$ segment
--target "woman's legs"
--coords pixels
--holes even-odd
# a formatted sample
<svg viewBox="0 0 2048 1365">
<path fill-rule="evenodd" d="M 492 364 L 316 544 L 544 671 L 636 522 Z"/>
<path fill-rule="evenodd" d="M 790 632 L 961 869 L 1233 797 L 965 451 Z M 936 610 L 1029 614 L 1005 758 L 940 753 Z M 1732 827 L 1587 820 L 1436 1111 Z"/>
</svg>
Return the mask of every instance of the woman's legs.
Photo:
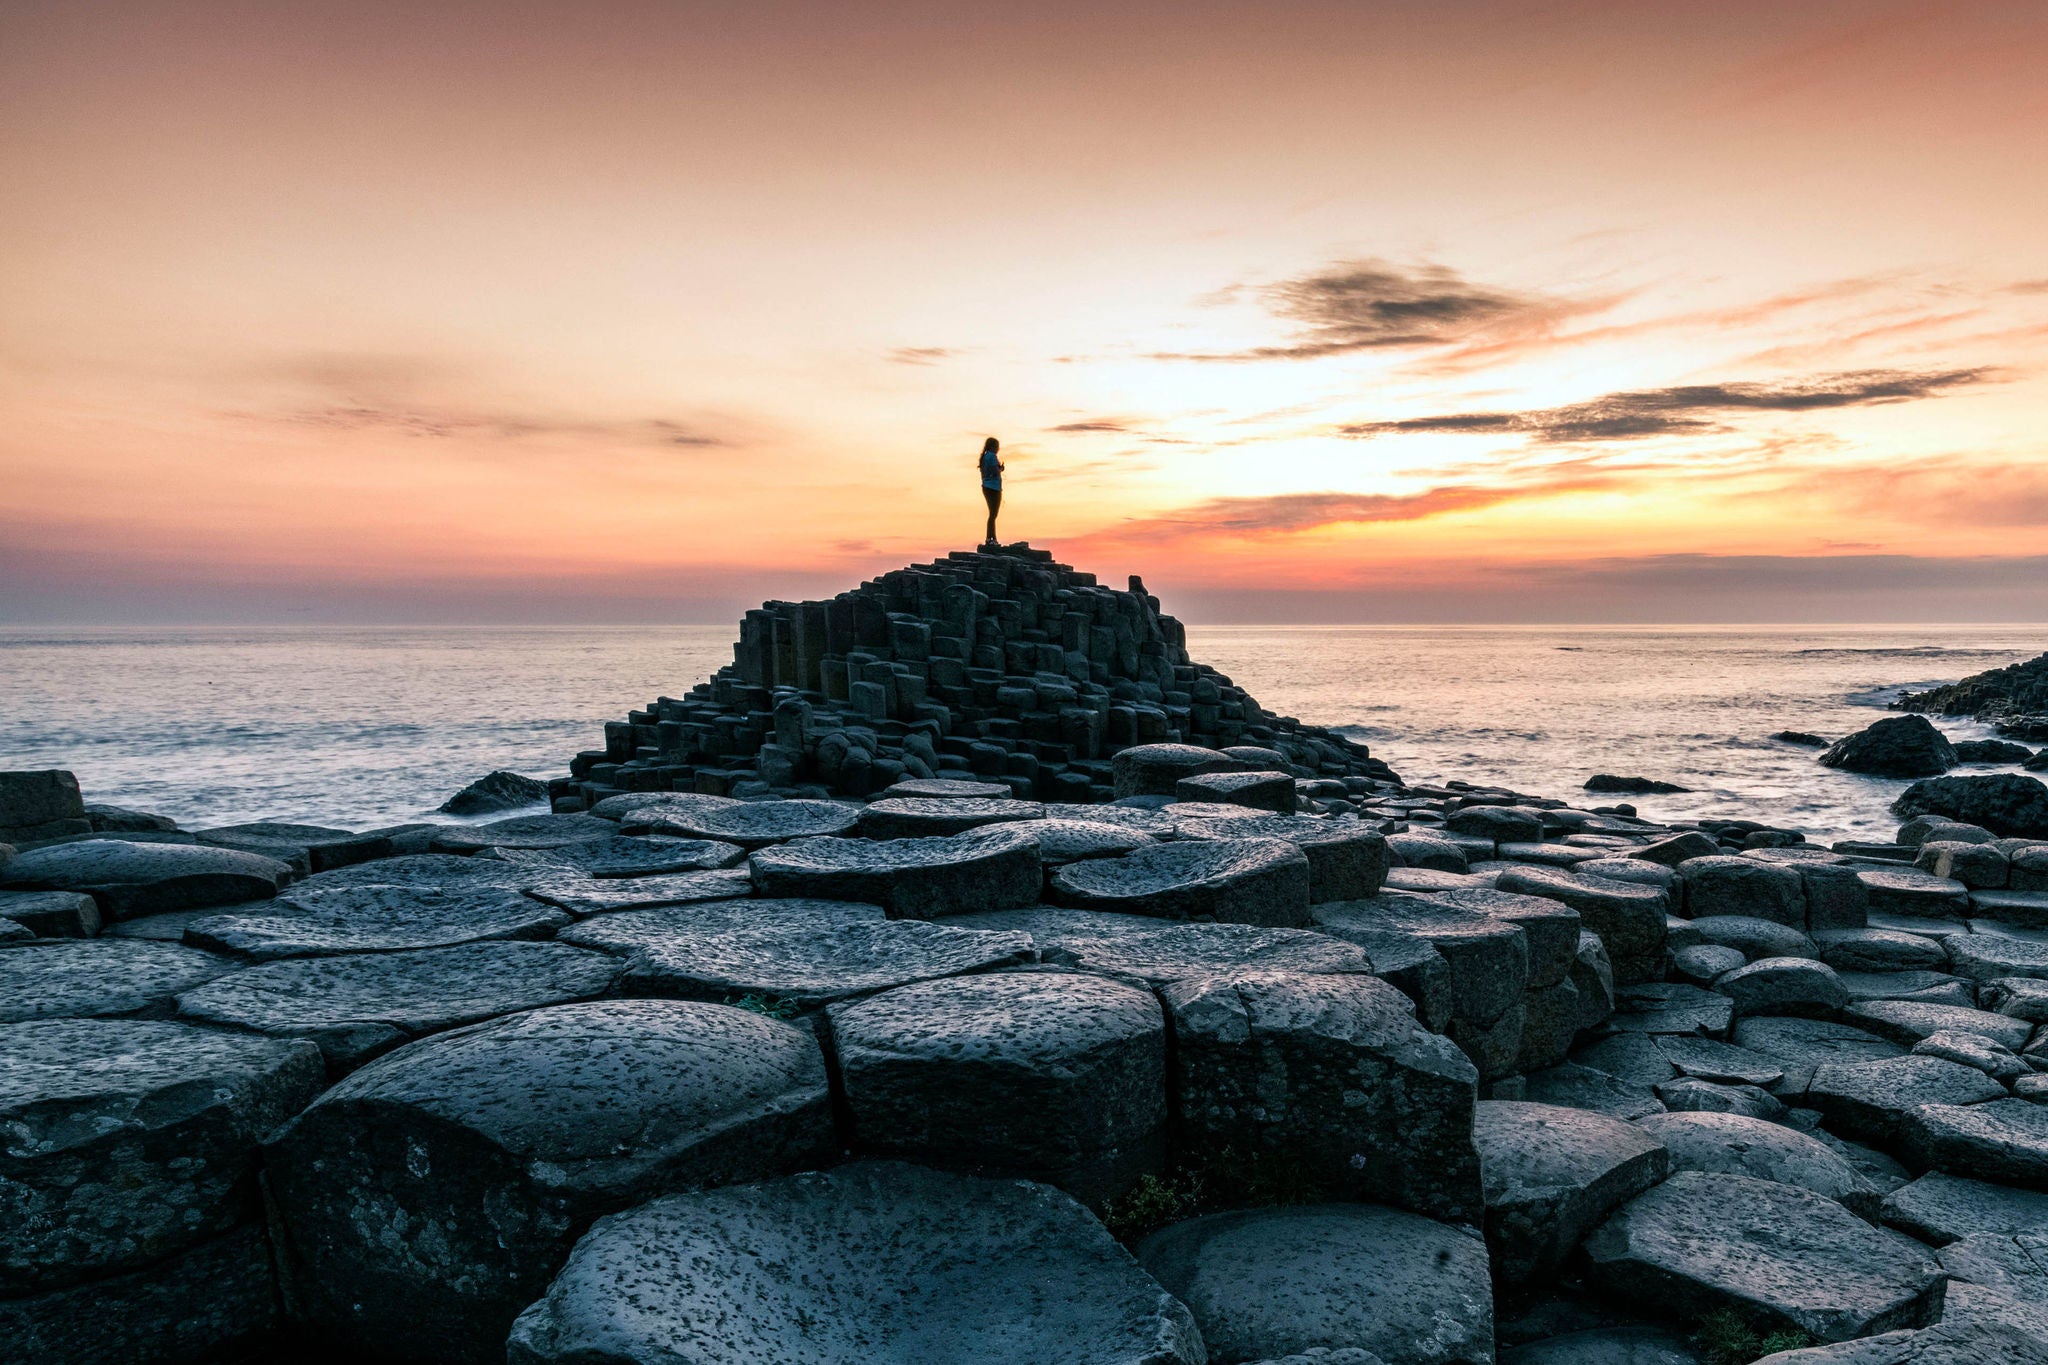
<svg viewBox="0 0 2048 1365">
<path fill-rule="evenodd" d="M 983 487 L 983 491 L 988 510 L 987 530 L 984 543 L 996 543 L 996 518 L 1000 508 L 1002 496 L 1001 489 Z"/>
</svg>

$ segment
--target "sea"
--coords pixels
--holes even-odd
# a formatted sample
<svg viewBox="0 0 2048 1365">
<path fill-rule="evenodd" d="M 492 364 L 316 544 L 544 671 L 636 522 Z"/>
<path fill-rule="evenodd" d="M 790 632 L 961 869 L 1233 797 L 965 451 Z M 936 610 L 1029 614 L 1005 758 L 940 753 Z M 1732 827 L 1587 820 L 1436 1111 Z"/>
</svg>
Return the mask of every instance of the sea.
<svg viewBox="0 0 2048 1365">
<path fill-rule="evenodd" d="M 732 657 L 730 627 L 0 629 L 0 769 L 70 768 L 90 800 L 158 812 L 192 828 L 262 819 L 361 828 L 421 819 L 463 785 L 496 768 L 556 776 L 578 750 L 602 746 L 602 725 L 664 694 L 679 694 Z M 1409 781 L 1466 780 L 1591 805 L 1626 799 L 1651 818 L 1750 818 L 1826 840 L 1883 837 L 1897 824 L 1886 808 L 1905 784 L 1821 768 L 1812 751 L 1771 740 L 1774 731 L 1799 730 L 1834 738 L 1871 724 L 1901 690 L 1922 688 L 2048 652 L 2048 625 L 1669 627 L 1210 626 L 1189 626 L 1190 653 L 1229 675 L 1269 709 L 1352 734 Z M 1590 797 L 1581 786 L 1595 772 L 1652 778 L 1691 789 L 1681 795 Z M 1952 738 L 1989 737 L 1987 726 L 1939 719 Z"/>
</svg>

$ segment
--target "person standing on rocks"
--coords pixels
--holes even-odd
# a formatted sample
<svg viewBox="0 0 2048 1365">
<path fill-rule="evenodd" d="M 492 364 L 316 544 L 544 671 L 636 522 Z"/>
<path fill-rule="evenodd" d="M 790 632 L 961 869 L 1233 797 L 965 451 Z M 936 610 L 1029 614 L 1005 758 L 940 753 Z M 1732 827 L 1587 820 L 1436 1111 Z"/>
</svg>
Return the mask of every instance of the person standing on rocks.
<svg viewBox="0 0 2048 1365">
<path fill-rule="evenodd" d="M 988 509 L 987 527 L 984 548 L 997 546 L 996 519 L 1002 500 L 1002 473 L 1004 466 L 998 457 L 999 441 L 994 437 L 988 437 L 985 442 L 979 461 L 982 489 Z"/>
</svg>

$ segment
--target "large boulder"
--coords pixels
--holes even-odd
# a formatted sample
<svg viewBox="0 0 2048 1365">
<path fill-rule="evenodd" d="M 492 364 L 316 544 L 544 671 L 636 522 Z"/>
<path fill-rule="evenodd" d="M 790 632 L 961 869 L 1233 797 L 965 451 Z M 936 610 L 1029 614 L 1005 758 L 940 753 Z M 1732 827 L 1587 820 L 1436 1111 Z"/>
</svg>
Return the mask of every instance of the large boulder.
<svg viewBox="0 0 2048 1365">
<path fill-rule="evenodd" d="M 291 880 L 292 868 L 275 859 L 229 849 L 197 845 L 139 843 L 113 839 L 92 839 L 31 849 L 0 865 L 0 887 L 81 892 L 91 895 L 110 920 L 274 897 Z"/>
<path fill-rule="evenodd" d="M 1015 1175 L 1054 1184 L 1099 1207 L 1164 1162 L 1166 1040 L 1160 1004 L 1151 992 L 1103 978 L 1068 972 L 1020 972 L 928 980 L 830 1009 L 830 1027 L 856 1150 L 933 1165 Z"/>
<path fill-rule="evenodd" d="M 233 1225 L 247 1206 L 261 1138 L 310 1100 L 323 1082 L 319 1054 L 303 1043 L 221 1033 L 166 1021 L 45 1019 L 0 1026 L 0 1293 L 0 1300 L 148 1264 Z"/>
<path fill-rule="evenodd" d="M 798 1365 L 926 1365 L 930 1361 L 1046 1360 L 1071 1365 L 1201 1365 L 1208 1359 L 1190 1313 L 1148 1276 L 1081 1205 L 1049 1186 L 981 1179 L 894 1163 L 866 1162 L 761 1184 L 668 1196 L 601 1220 L 582 1239 L 545 1295 L 518 1317 L 506 1347 L 509 1365 L 759 1365 L 770 1361 Z"/>
<path fill-rule="evenodd" d="M 65 770 L 0 771 L 0 844 L 17 845 L 34 841 L 93 833 L 75 775 Z"/>
<path fill-rule="evenodd" d="M 576 917 L 604 916 L 619 912 L 733 899 L 750 895 L 754 889 L 751 873 L 743 867 L 636 877 L 600 879 L 577 875 L 552 876 L 524 887 L 525 894 Z"/>
<path fill-rule="evenodd" d="M 288 1039 L 311 1039 L 335 1071 L 345 1071 L 412 1038 L 507 1013 L 594 997 L 606 993 L 621 968 L 615 958 L 557 943 L 483 943 L 436 949 L 273 962 L 220 978 L 183 993 L 177 1000 L 183 1018 L 229 1026 Z"/>
<path fill-rule="evenodd" d="M 497 813 L 546 802 L 548 798 L 547 783 L 510 771 L 498 769 L 471 783 L 452 796 L 437 809 L 441 813 L 467 817 Z"/>
<path fill-rule="evenodd" d="M 1183 1159 L 1217 1180 L 1229 1180 L 1232 1166 L 1264 1164 L 1286 1169 L 1319 1196 L 1378 1201 L 1454 1221 L 1476 1221 L 1481 1209 L 1479 1158 L 1471 1135 L 1477 1071 L 1451 1042 L 1418 1026 L 1411 1003 L 1393 986 L 1368 976 L 1241 970 L 1172 980 L 1160 989 L 1173 1037 L 1171 1059 L 1179 1102 L 1176 1146 Z"/>
<path fill-rule="evenodd" d="M 1763 1327 L 1801 1330 L 1827 1343 L 1931 1323 L 1940 1315 L 1944 1276 L 1930 1252 L 1900 1235 L 1872 1227 L 1832 1200 L 1797 1187 L 1738 1175 L 1682 1171 L 1626 1205 L 1585 1241 L 1588 1282 L 1603 1293 L 1632 1302 L 1657 1304 L 1665 1314 L 1690 1319 L 1725 1310 Z"/>
<path fill-rule="evenodd" d="M 1731 998 L 1740 1016 L 1791 1015 L 1825 1018 L 1832 1017 L 1849 1002 L 1847 992 L 1832 969 L 1820 961 L 1798 957 L 1769 957 L 1755 961 L 1716 978 L 1712 989 Z"/>
<path fill-rule="evenodd" d="M 928 919 L 942 915 L 1023 907 L 1036 902 L 1043 882 L 1037 843 L 1026 822 L 1012 822 L 950 836 L 882 841 L 822 836 L 760 849 L 749 860 L 755 884 L 761 896 L 862 901 L 884 906 L 892 917 Z"/>
<path fill-rule="evenodd" d="M 1302 850 L 1290 841 L 1256 838 L 1178 842 L 1142 848 L 1120 858 L 1094 859 L 1061 867 L 1050 879 L 1050 898 L 1059 905 L 1179 920 L 1208 920 L 1275 927 L 1304 927 L 1309 923 L 1310 865 Z"/>
<path fill-rule="evenodd" d="M 1177 829 L 1183 839 L 1222 840 L 1249 838 L 1281 838 L 1299 846 L 1309 861 L 1311 902 L 1358 899 L 1376 894 L 1384 882 L 1391 862 L 1386 837 L 1368 823 L 1352 817 L 1317 818 L 1297 816 L 1180 822 Z"/>
<path fill-rule="evenodd" d="M 1890 810 L 1902 816 L 1936 814 L 1983 827 L 2001 836 L 2048 840 L 2048 785 L 2038 778 L 2010 773 L 1936 778 L 1916 782 L 1894 801 Z"/>
<path fill-rule="evenodd" d="M 494 940 L 544 938 L 571 922 L 568 913 L 512 890 L 490 887 L 458 887 L 445 890 L 432 887 L 367 885 L 286 894 L 272 907 L 258 906 L 199 919 L 188 926 L 184 935 L 189 943 L 259 960 L 422 949 Z"/>
<path fill-rule="evenodd" d="M 1960 761 L 1949 740 L 1921 715 L 1901 715 L 1880 720 L 1865 729 L 1839 740 L 1816 759 L 1822 765 L 1867 775 L 1894 778 L 1924 778 L 1944 773 Z"/>
<path fill-rule="evenodd" d="M 502 1360 L 504 1336 L 518 1313 L 544 1290 L 576 1239 L 595 1217 L 677 1190 L 773 1176 L 827 1158 L 835 1148 L 824 1059 L 811 1032 L 749 1012 L 715 1005 L 661 1001 L 603 1001 L 534 1010 L 423 1040 L 353 1073 L 285 1127 L 266 1147 L 267 1176 L 290 1242 L 293 1292 L 301 1314 L 322 1332 L 370 1353 L 451 1361 Z"/>
<path fill-rule="evenodd" d="M 1485 1176 L 1487 1240 L 1493 1254 L 1493 1273 L 1502 1284 L 1521 1285 L 1553 1276 L 1579 1241 L 1620 1204 L 1642 1193 L 1667 1175 L 1670 1161 L 1659 1139 L 1632 1124 L 1596 1113 L 1541 1103 L 1490 1101 L 1479 1104 L 1473 1130 Z"/>
<path fill-rule="evenodd" d="M 106 941 L 64 940 L 26 945 L 0 954 L 0 1024 L 30 1019 L 169 1015 L 177 993 L 235 970 L 238 964 L 211 953 L 169 943 L 115 939 Z"/>
<path fill-rule="evenodd" d="M 1637 1125 L 1667 1148 L 1672 1170 L 1743 1175 L 1807 1189 L 1843 1205 L 1868 1220 L 1877 1215 L 1881 1193 L 1877 1186 L 1840 1153 L 1822 1141 L 1785 1124 L 1732 1113 L 1686 1112 L 1651 1115 L 1637 1120 Z"/>
<path fill-rule="evenodd" d="M 1364 1203 L 1252 1209 L 1215 1214 L 1166 1227 L 1143 1240 L 1135 1250 L 1140 1263 L 1193 1312 L 1214 1365 L 1261 1361 L 1320 1348 L 1369 1350 L 1388 1365 L 1482 1365 L 1493 1357 L 1493 1305 L 1486 1247 L 1478 1235 L 1411 1214 Z"/>
</svg>

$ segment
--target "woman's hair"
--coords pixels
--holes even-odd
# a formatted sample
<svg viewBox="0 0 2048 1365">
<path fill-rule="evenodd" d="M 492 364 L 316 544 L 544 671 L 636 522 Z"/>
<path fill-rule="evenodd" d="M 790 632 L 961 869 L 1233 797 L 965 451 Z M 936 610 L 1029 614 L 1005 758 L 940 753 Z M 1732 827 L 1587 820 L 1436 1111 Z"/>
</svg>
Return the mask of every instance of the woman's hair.
<svg viewBox="0 0 2048 1365">
<path fill-rule="evenodd" d="M 999 448 L 999 440 L 992 436 L 985 439 L 984 454 L 996 452 Z"/>
</svg>

